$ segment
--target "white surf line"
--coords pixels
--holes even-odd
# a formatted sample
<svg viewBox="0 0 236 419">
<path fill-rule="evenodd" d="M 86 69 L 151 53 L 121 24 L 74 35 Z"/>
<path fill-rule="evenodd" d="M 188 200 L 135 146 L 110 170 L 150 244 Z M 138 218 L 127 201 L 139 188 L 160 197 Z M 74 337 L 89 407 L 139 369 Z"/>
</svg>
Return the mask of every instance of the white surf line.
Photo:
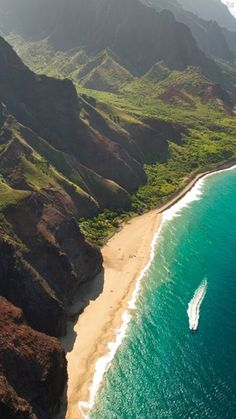
<svg viewBox="0 0 236 419">
<path fill-rule="evenodd" d="M 160 236 L 163 225 L 167 222 L 180 215 L 181 210 L 194 201 L 200 200 L 203 194 L 202 189 L 205 179 L 213 175 L 227 171 L 230 171 L 236 169 L 236 164 L 234 166 L 209 173 L 205 175 L 197 181 L 190 191 L 185 194 L 177 203 L 162 213 L 162 220 L 157 232 L 155 234 L 151 244 L 151 249 L 149 261 L 138 277 L 136 282 L 136 286 L 129 304 L 127 310 L 123 313 L 121 326 L 117 333 L 115 340 L 107 344 L 108 352 L 104 356 L 100 357 L 96 363 L 94 376 L 89 387 L 89 397 L 88 401 L 78 401 L 78 407 L 83 419 L 89 419 L 89 413 L 93 407 L 105 374 L 106 374 L 110 367 L 117 351 L 126 336 L 127 329 L 132 318 L 132 311 L 136 309 L 136 303 L 141 291 L 143 280 L 147 273 L 153 261 L 158 240 Z"/>
<path fill-rule="evenodd" d="M 189 321 L 189 326 L 190 330 L 195 331 L 198 329 L 199 322 L 200 316 L 200 312 L 201 306 L 206 295 L 207 291 L 208 284 L 206 279 L 204 279 L 198 288 L 195 292 L 193 297 L 189 303 L 187 313 L 188 313 Z"/>
<path fill-rule="evenodd" d="M 121 345 L 126 335 L 127 330 L 130 322 L 132 318 L 131 312 L 136 309 L 136 303 L 140 293 L 143 279 L 147 273 L 150 267 L 155 256 L 155 251 L 157 242 L 160 235 L 162 226 L 162 221 L 157 231 L 152 239 L 150 257 L 149 261 L 139 275 L 136 282 L 136 286 L 131 299 L 128 304 L 127 310 L 123 313 L 122 320 L 122 324 L 120 328 L 117 333 L 116 337 L 114 341 L 108 343 L 108 350 L 107 354 L 101 357 L 97 362 L 95 368 L 95 373 L 91 384 L 89 388 L 89 401 L 79 401 L 79 410 L 82 415 L 84 419 L 89 419 L 89 411 L 93 408 L 95 401 L 97 393 L 100 387 L 103 380 L 104 376 L 109 369 L 116 353 L 118 349 Z"/>
<path fill-rule="evenodd" d="M 176 217 L 181 215 L 181 211 L 184 207 L 188 207 L 190 203 L 201 199 L 203 193 L 202 188 L 204 184 L 206 179 L 211 176 L 222 173 L 223 172 L 231 171 L 236 169 L 236 165 L 234 165 L 228 168 L 217 170 L 213 172 L 208 173 L 198 180 L 189 192 L 187 192 L 185 196 L 172 206 L 170 208 L 163 212 L 163 220 L 165 221 L 169 221 Z"/>
</svg>

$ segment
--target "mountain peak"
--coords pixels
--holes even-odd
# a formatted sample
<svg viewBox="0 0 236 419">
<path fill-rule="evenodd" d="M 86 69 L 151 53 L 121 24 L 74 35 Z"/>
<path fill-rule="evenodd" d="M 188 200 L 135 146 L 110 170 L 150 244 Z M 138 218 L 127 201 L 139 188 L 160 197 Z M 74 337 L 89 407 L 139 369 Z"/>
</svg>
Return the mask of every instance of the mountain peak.
<svg viewBox="0 0 236 419">
<path fill-rule="evenodd" d="M 207 20 L 214 20 L 221 26 L 233 31 L 236 31 L 236 20 L 229 10 L 227 6 L 220 0 L 177 0 L 183 7 L 185 9 L 197 15 L 201 18 Z"/>
<path fill-rule="evenodd" d="M 137 0 L 79 0 L 75 2 L 71 0 L 60 0 L 55 7 L 55 0 L 51 0 L 56 11 L 51 19 L 47 18 L 48 26 L 46 31 L 48 35 L 48 41 L 55 51 L 68 51 L 74 48 L 83 48 L 87 53 L 96 55 L 106 49 L 110 49 L 120 59 L 119 63 L 134 75 L 140 76 L 144 74 L 158 61 L 163 60 L 171 68 L 178 69 L 185 68 L 189 65 L 201 66 L 207 72 L 217 73 L 217 69 L 213 62 L 206 58 L 198 46 L 188 27 L 177 21 L 171 11 L 165 9 L 159 13 Z M 20 35 L 30 38 L 41 37 L 42 33 L 32 28 L 32 22 L 40 20 L 41 16 L 38 12 L 38 5 L 46 0 L 39 0 L 32 2 L 28 0 L 22 0 L 21 7 L 17 14 L 18 20 L 29 6 L 31 20 L 30 24 L 26 22 L 24 26 L 14 25 L 15 14 L 12 0 L 6 1 L 0 0 L 0 10 L 2 10 L 2 18 L 8 15 L 8 31 L 14 26 Z M 51 9 L 47 8 L 49 15 Z"/>
</svg>

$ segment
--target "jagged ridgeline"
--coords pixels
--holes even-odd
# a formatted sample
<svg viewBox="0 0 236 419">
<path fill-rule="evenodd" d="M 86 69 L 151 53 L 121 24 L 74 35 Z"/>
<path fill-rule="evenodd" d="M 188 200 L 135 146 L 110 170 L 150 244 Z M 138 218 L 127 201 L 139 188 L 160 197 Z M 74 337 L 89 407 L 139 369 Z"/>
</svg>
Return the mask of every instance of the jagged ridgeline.
<svg viewBox="0 0 236 419">
<path fill-rule="evenodd" d="M 215 7 L 217 16 L 210 21 L 201 17 L 200 8 L 198 15 L 175 0 L 168 1 L 158 0 L 107 0 L 69 1 L 61 0 L 49 3 L 44 0 L 23 0 L 21 9 L 14 0 L 7 2 L 1 0 L 0 5 L 1 14 L 0 27 L 26 63 L 35 71 L 58 77 L 69 77 L 76 83 L 86 88 L 116 93 L 121 87 L 131 81 L 133 77 L 143 76 L 157 62 L 163 60 L 169 68 L 182 70 L 190 66 L 197 66 L 201 68 L 204 75 L 214 82 L 220 83 L 234 91 L 235 79 L 234 59 L 235 49 L 235 33 L 233 29 L 234 18 L 230 14 L 227 8 L 219 1 L 212 0 L 208 2 L 210 10 Z M 224 10 L 226 25 L 220 26 L 222 21 L 215 19 L 219 14 Z M 24 12 L 28 8 L 31 19 L 26 19 Z M 196 2 L 188 2 L 196 5 Z"/>
<path fill-rule="evenodd" d="M 198 48 L 188 28 L 175 20 L 172 14 L 166 11 L 154 14 L 152 9 L 143 5 L 137 0 L 99 0 L 90 0 L 86 2 L 82 0 L 76 2 L 60 0 L 57 4 L 57 12 L 53 14 L 53 1 L 50 5 L 44 5 L 45 0 L 34 2 L 28 5 L 29 1 L 25 0 L 25 7 L 29 7 L 31 18 L 27 22 L 23 15 L 24 6 L 20 8 L 20 13 L 14 14 L 15 1 L 11 0 L 6 6 L 2 0 L 2 27 L 4 32 L 12 32 L 11 28 L 17 28 L 13 31 L 19 34 L 28 40 L 40 40 L 47 35 L 50 45 L 57 51 L 67 51 L 80 46 L 85 46 L 88 52 L 98 52 L 110 47 L 114 53 L 119 56 L 123 64 L 136 75 L 142 75 L 158 60 L 164 59 L 171 68 L 184 68 L 188 65 L 201 65 L 205 72 L 218 73 L 213 62 L 206 58 Z M 43 11 L 38 14 L 39 3 Z M 43 25 L 39 24 L 40 20 L 44 21 Z M 4 21 L 4 14 L 7 19 Z M 93 31 L 89 30 L 93 26 Z"/>
<path fill-rule="evenodd" d="M 235 158 L 236 147 L 235 94 L 236 77 L 233 21 L 222 28 L 219 20 L 215 23 L 204 20 L 181 2 L 172 1 L 106 0 L 0 0 L 0 28 L 3 35 L 0 39 L 0 307 L 1 336 L 0 355 L 0 414 L 4 418 L 50 418 L 63 392 L 66 381 L 66 364 L 64 351 L 56 338 L 65 334 L 70 305 L 76 293 L 80 299 L 80 285 L 92 279 L 102 268 L 102 255 L 96 244 L 101 245 L 117 227 L 121 221 L 160 205 L 184 186 L 190 177 L 199 172 Z M 26 364 L 31 366 L 26 374 L 22 374 Z M 38 346 L 42 347 L 43 357 L 38 356 Z"/>
<path fill-rule="evenodd" d="M 214 57 L 229 61 L 234 61 L 234 56 L 233 52 L 235 49 L 230 44 L 228 38 L 235 35 L 232 31 L 236 31 L 235 19 L 232 16 L 226 7 L 220 1 L 210 1 L 202 3 L 200 2 L 169 0 L 141 0 L 145 3 L 153 6 L 158 11 L 165 9 L 169 10 L 175 15 L 176 20 L 188 26 L 196 40 L 199 47 L 205 53 Z M 209 12 L 206 11 L 207 7 L 209 7 Z"/>
</svg>

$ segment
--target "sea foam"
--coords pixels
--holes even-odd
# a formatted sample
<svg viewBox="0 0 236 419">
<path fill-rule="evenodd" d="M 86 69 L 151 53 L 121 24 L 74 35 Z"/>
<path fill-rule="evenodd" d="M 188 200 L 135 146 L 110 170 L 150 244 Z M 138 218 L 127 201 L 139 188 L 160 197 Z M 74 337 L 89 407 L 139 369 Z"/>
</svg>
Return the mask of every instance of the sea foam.
<svg viewBox="0 0 236 419">
<path fill-rule="evenodd" d="M 157 231 L 155 234 L 152 241 L 151 246 L 150 258 L 148 263 L 141 272 L 138 277 L 136 281 L 136 286 L 131 299 L 129 302 L 127 310 L 123 314 L 122 319 L 122 323 L 121 327 L 117 331 L 116 337 L 114 341 L 108 343 L 108 350 L 107 354 L 103 356 L 96 362 L 95 371 L 92 382 L 89 388 L 89 401 L 79 401 L 79 410 L 82 415 L 83 419 L 88 419 L 90 410 L 93 408 L 95 401 L 97 393 L 100 387 L 103 380 L 104 376 L 109 369 L 111 365 L 113 359 L 117 351 L 126 335 L 127 330 L 130 322 L 132 318 L 132 311 L 136 309 L 136 303 L 139 296 L 141 290 L 142 282 L 150 267 L 153 261 L 155 254 L 156 244 L 160 235 L 163 222 L 162 221 Z"/>
<path fill-rule="evenodd" d="M 109 369 L 117 351 L 126 336 L 127 329 L 132 318 L 132 311 L 136 309 L 136 303 L 141 291 L 143 281 L 154 259 L 157 242 L 161 234 L 162 227 L 166 222 L 170 221 L 176 217 L 180 216 L 181 210 L 186 207 L 187 207 L 194 201 L 201 199 L 202 193 L 203 195 L 202 188 L 206 178 L 215 174 L 236 169 L 236 165 L 229 168 L 207 174 L 197 181 L 190 191 L 186 193 L 186 195 L 170 208 L 163 212 L 162 217 L 162 221 L 152 241 L 151 246 L 150 258 L 148 263 L 139 275 L 136 282 L 136 286 L 131 299 L 129 302 L 127 310 L 123 314 L 121 327 L 117 331 L 116 337 L 113 342 L 109 342 L 107 347 L 108 349 L 107 353 L 96 361 L 95 372 L 91 384 L 89 387 L 89 397 L 88 401 L 79 401 L 78 405 L 80 413 L 84 419 L 89 419 L 89 413 L 94 405 L 96 397 L 102 383 L 104 376 Z"/>
<path fill-rule="evenodd" d="M 180 216 L 183 208 L 187 207 L 194 201 L 200 200 L 203 192 L 202 191 L 202 187 L 204 183 L 205 178 L 201 178 L 193 187 L 191 190 L 184 195 L 182 199 L 168 209 L 163 213 L 163 220 L 166 221 L 170 221 L 176 217 Z"/>
<path fill-rule="evenodd" d="M 223 169 L 213 172 L 208 173 L 199 179 L 191 189 L 191 190 L 184 195 L 183 198 L 173 205 L 163 213 L 163 221 L 170 221 L 176 217 L 180 216 L 181 214 L 181 210 L 184 208 L 189 206 L 192 202 L 200 200 L 203 194 L 203 188 L 205 181 L 207 178 L 220 173 L 234 170 L 236 169 L 236 165 L 235 165 L 228 168 Z"/>
<path fill-rule="evenodd" d="M 198 288 L 195 292 L 193 297 L 190 302 L 188 306 L 188 310 L 187 311 L 189 319 L 189 326 L 190 330 L 195 331 L 198 329 L 199 322 L 200 316 L 200 309 L 207 292 L 207 288 L 208 284 L 206 279 L 204 279 Z"/>
</svg>

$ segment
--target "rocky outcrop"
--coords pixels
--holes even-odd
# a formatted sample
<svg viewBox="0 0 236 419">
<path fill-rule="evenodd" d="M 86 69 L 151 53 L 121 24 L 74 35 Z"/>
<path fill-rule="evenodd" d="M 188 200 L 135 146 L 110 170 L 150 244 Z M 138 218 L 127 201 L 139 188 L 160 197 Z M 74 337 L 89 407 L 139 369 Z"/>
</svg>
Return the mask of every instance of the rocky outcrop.
<svg viewBox="0 0 236 419">
<path fill-rule="evenodd" d="M 1 419 L 45 419 L 51 416 L 61 396 L 62 396 L 67 378 L 66 363 L 64 351 L 57 340 L 35 331 L 26 324 L 21 310 L 15 307 L 0 296 L 0 326 L 1 330 L 0 341 L 0 405 Z"/>
</svg>

